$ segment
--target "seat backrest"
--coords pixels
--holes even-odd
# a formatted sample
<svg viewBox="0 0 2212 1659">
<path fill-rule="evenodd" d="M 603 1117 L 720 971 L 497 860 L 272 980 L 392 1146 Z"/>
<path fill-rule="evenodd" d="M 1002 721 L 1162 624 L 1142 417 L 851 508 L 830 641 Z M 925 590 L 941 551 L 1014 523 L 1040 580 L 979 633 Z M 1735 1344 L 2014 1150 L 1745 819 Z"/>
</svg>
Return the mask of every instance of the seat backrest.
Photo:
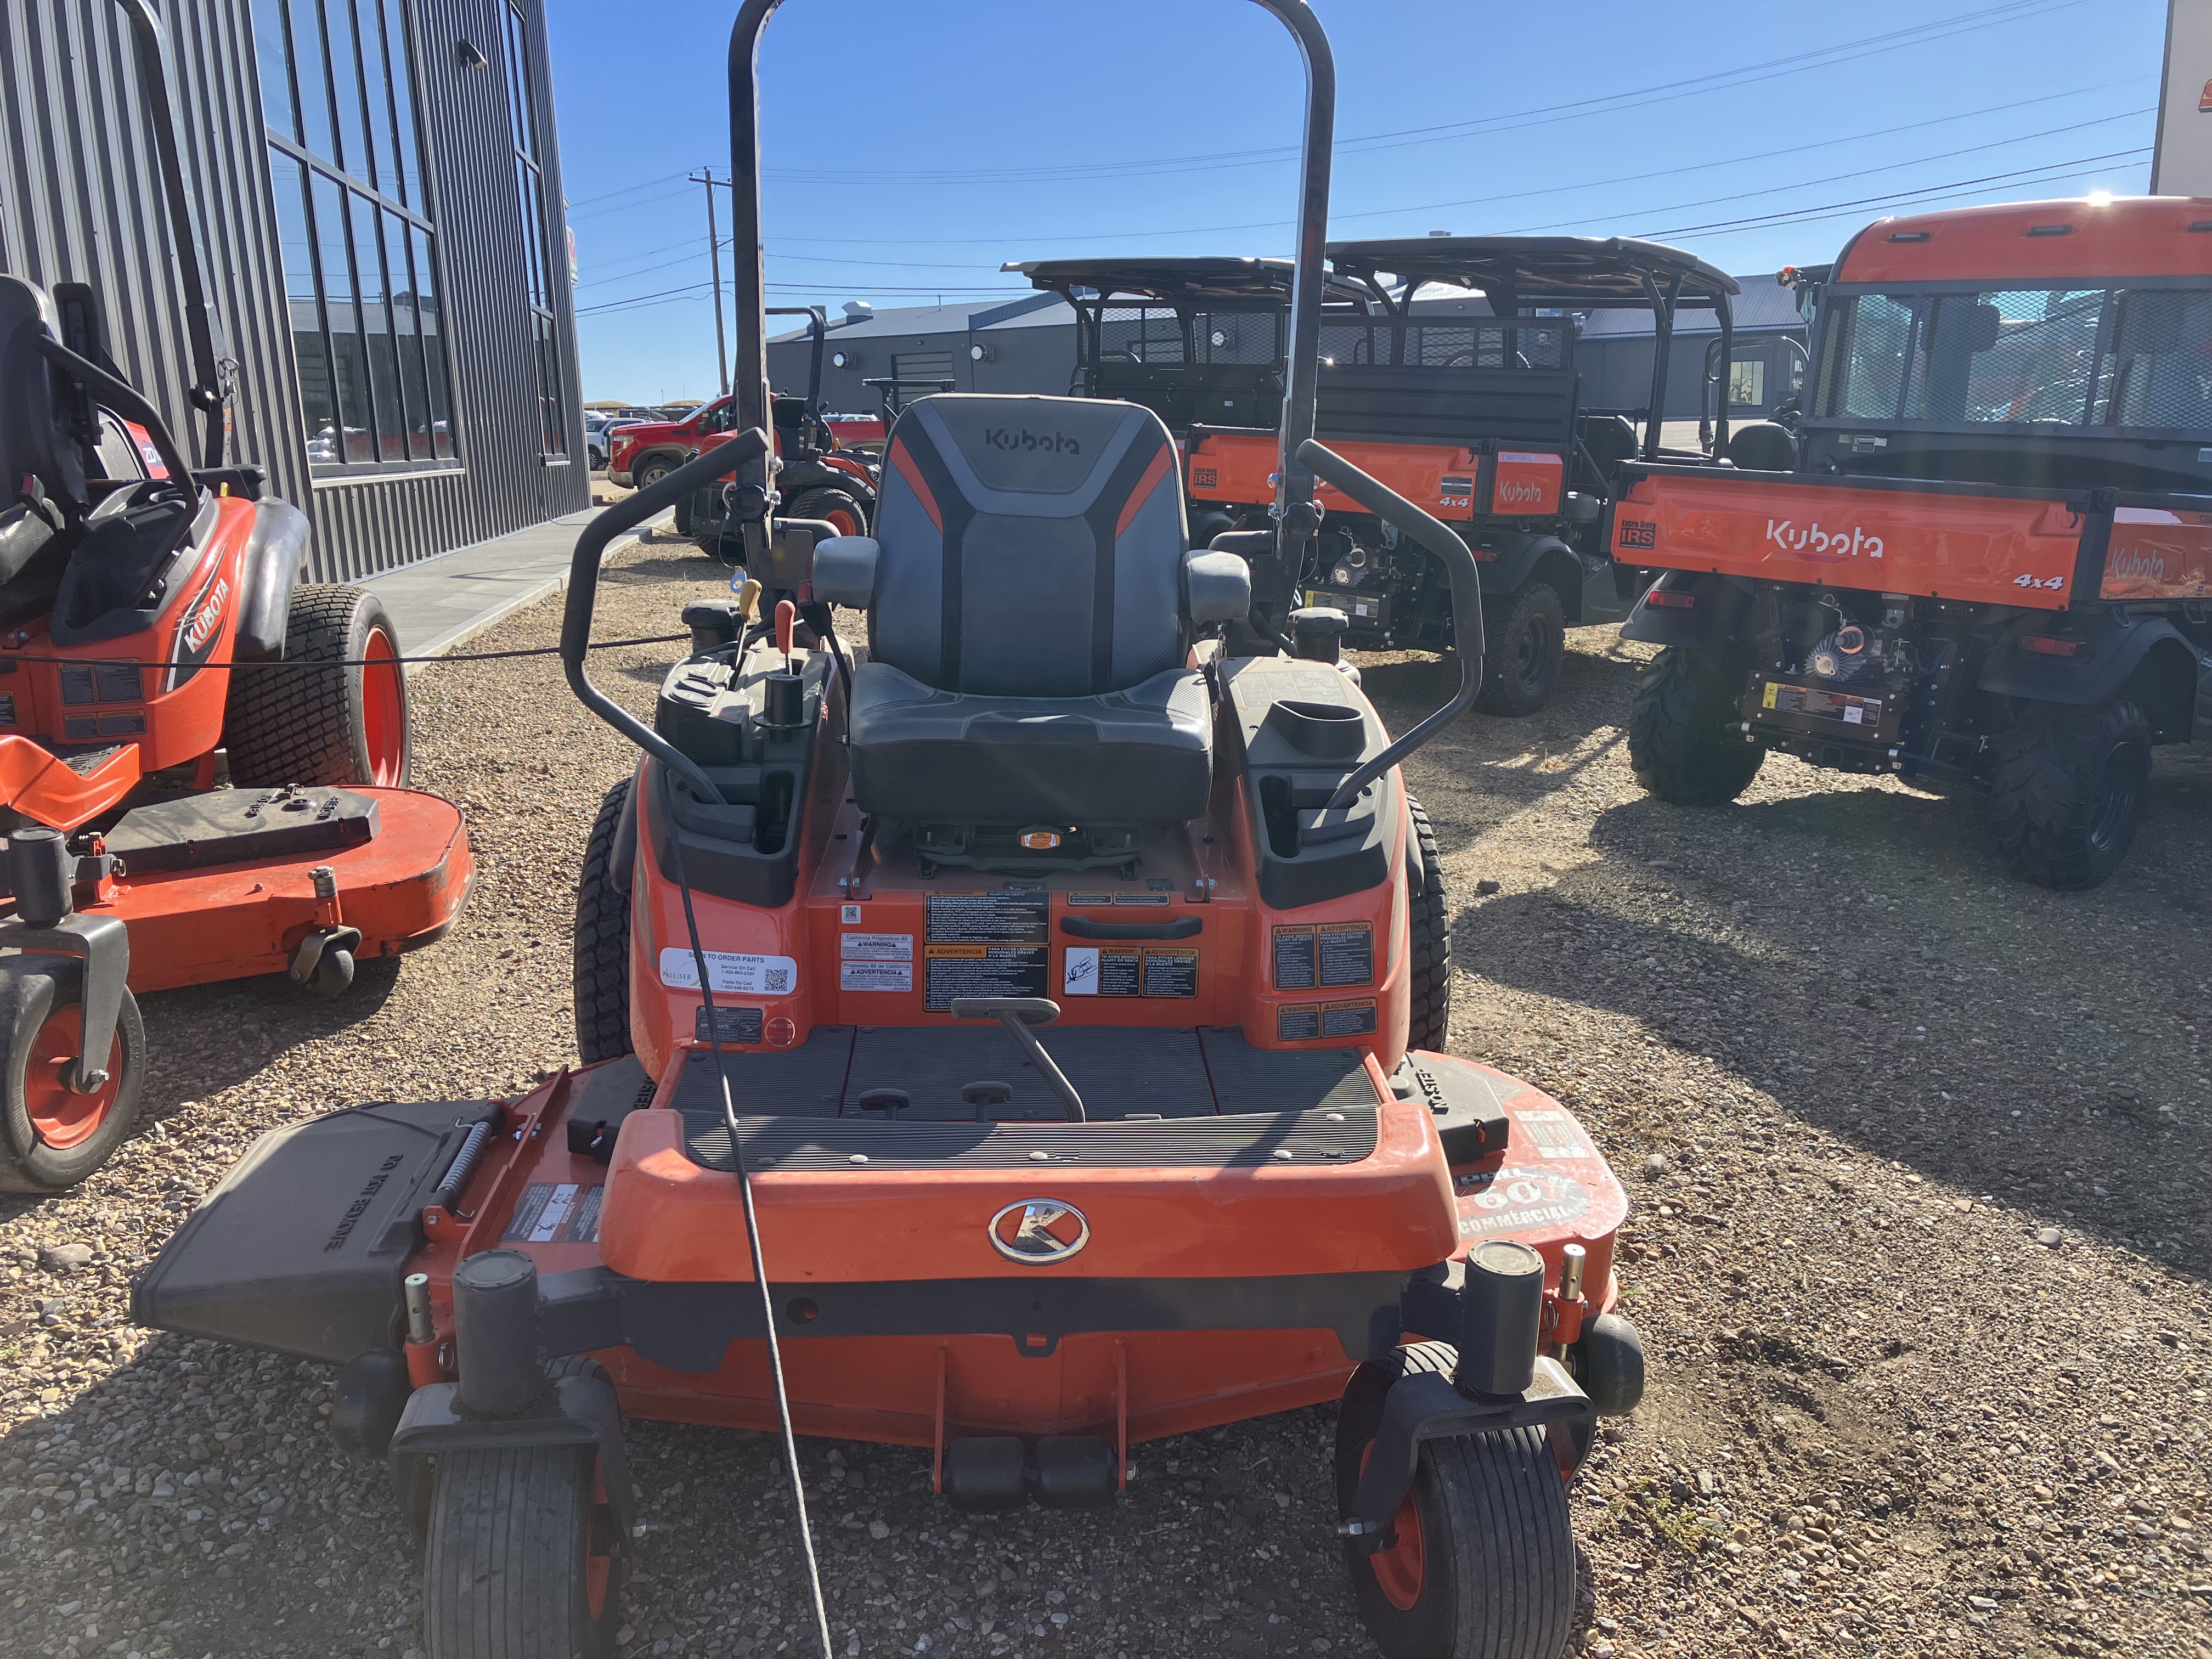
<svg viewBox="0 0 2212 1659">
<path fill-rule="evenodd" d="M 80 449 L 61 426 L 55 403 L 52 369 L 37 349 L 40 339 L 52 337 L 52 313 L 46 295 L 35 286 L 13 276 L 0 274 L 0 501 L 15 502 L 25 476 L 36 477 L 50 498 L 73 517 L 83 510 L 87 485 Z"/>
<path fill-rule="evenodd" d="M 870 634 L 872 656 L 936 689 L 987 695 L 1065 698 L 1123 690 L 1182 664 L 1187 648 L 1182 571 L 1188 537 L 1171 439 L 1157 414 L 1130 404 L 1067 398 L 938 394 L 908 405 L 891 429 L 874 533 L 880 550 Z"/>
</svg>

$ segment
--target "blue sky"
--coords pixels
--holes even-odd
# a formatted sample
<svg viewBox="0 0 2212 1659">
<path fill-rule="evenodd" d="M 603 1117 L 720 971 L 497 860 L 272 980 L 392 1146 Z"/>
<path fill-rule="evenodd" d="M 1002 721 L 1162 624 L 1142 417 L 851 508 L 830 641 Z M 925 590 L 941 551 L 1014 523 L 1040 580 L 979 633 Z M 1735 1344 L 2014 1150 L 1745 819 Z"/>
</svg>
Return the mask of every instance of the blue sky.
<svg viewBox="0 0 2212 1659">
<path fill-rule="evenodd" d="M 1830 258 L 1850 231 L 1881 213 L 1939 204 L 2141 191 L 2147 183 L 2166 15 L 2164 0 L 1871 0 L 1846 8 L 1719 0 L 1689 8 L 1633 0 L 1566 0 L 1518 9 L 1449 0 L 1317 0 L 1334 47 L 1340 85 L 1334 236 L 1540 232 L 1656 235 L 1741 274 Z M 1291 39 L 1267 13 L 1241 0 L 790 0 L 767 28 L 763 52 L 763 234 L 771 294 L 786 305 L 868 299 L 880 308 L 1028 291 L 1001 261 L 1096 252 L 1275 253 L 1287 251 L 1303 79 Z M 579 264 L 584 396 L 656 402 L 712 392 L 715 378 L 703 191 L 686 173 L 729 168 L 723 64 L 733 3 L 643 8 L 547 0 L 563 168 Z"/>
</svg>

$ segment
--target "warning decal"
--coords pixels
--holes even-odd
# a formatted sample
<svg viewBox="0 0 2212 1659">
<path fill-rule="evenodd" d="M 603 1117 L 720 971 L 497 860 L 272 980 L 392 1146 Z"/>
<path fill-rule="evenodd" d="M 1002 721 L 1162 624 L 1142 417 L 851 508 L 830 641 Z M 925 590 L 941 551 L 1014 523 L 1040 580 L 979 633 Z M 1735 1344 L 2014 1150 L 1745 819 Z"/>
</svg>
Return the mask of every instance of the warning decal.
<svg viewBox="0 0 2212 1659">
<path fill-rule="evenodd" d="M 859 933 L 840 934 L 840 957 L 845 961 L 910 961 L 913 955 L 914 940 L 912 934 Z"/>
<path fill-rule="evenodd" d="M 975 944 L 930 944 L 925 947 L 926 1008 L 935 1012 L 947 1010 L 954 999 L 963 997 L 1044 997 L 1048 995 L 1048 949 L 1042 942 L 1033 946 Z"/>
<path fill-rule="evenodd" d="M 1318 1038 L 1322 1034 L 1321 1008 L 1317 1003 L 1279 1006 L 1277 1015 L 1278 1039 L 1281 1041 L 1295 1041 Z"/>
<path fill-rule="evenodd" d="M 1133 946 L 1068 946 L 1064 954 L 1061 994 L 1115 997 L 1194 998 L 1199 992 L 1199 952 L 1194 949 L 1159 950 Z"/>
<path fill-rule="evenodd" d="M 1042 890 L 1009 890 L 995 893 L 930 894 L 926 897 L 926 939 L 928 944 L 960 943 L 1045 945 L 1048 937 L 1049 894 Z M 1024 994 L 1045 994 L 1042 990 Z"/>
<path fill-rule="evenodd" d="M 710 1030 L 708 1008 L 702 1004 L 694 1007 L 695 1039 L 701 1042 L 717 1041 L 725 1043 L 758 1044 L 763 1041 L 763 1010 L 757 1007 L 716 1005 Z"/>
<path fill-rule="evenodd" d="M 1194 998 L 1198 994 L 1199 953 L 1194 950 L 1146 950 L 1143 954 L 1142 994 L 1147 997 Z"/>
<path fill-rule="evenodd" d="M 1595 1150 L 1587 1143 L 1570 1115 L 1563 1110 L 1532 1110 L 1515 1114 L 1514 1124 L 1534 1146 L 1539 1154 L 1547 1159 L 1581 1159 L 1595 1158 Z"/>
<path fill-rule="evenodd" d="M 845 991 L 910 992 L 913 988 L 913 965 L 910 960 L 848 959 L 840 963 L 840 989 Z"/>
<path fill-rule="evenodd" d="M 1580 1217 L 1590 1206 L 1590 1194 L 1580 1182 L 1563 1174 L 1542 1168 L 1509 1167 L 1489 1172 L 1455 1176 L 1454 1185 L 1461 1206 L 1460 1232 L 1463 1238 L 1482 1237 L 1559 1225 Z"/>
<path fill-rule="evenodd" d="M 1372 984 L 1374 978 L 1373 932 L 1371 923 L 1320 926 L 1318 932 L 1319 984 L 1323 988 L 1347 987 Z"/>
<path fill-rule="evenodd" d="M 1374 1034 L 1377 1030 L 1377 1004 L 1370 1000 L 1328 1002 L 1321 1006 L 1321 1035 L 1330 1037 Z"/>
<path fill-rule="evenodd" d="M 501 1242 L 591 1243 L 598 1242 L 599 1213 L 604 1188 L 597 1185 L 583 1187 L 572 1183 L 538 1183 L 529 1186 L 519 1202 Z"/>
<path fill-rule="evenodd" d="M 1311 926 L 1276 926 L 1273 930 L 1273 981 L 1276 989 L 1315 989 L 1318 983 L 1316 929 Z"/>
</svg>

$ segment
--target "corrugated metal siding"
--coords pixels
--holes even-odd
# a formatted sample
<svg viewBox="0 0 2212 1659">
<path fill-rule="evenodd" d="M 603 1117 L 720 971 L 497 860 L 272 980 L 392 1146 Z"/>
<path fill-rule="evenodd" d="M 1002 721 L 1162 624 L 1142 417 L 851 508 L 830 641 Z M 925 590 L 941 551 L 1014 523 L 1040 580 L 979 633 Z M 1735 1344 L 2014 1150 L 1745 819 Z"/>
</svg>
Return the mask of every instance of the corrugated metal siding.
<svg viewBox="0 0 2212 1659">
<path fill-rule="evenodd" d="M 530 70 L 540 126 L 573 465 L 547 467 L 540 459 L 523 237 L 501 70 L 500 0 L 408 0 L 422 150 L 436 231 L 462 471 L 310 483 L 275 226 L 246 0 L 171 0 L 167 11 L 181 146 L 228 349 L 239 366 L 233 453 L 270 471 L 271 490 L 305 507 L 316 526 L 314 573 L 324 580 L 356 578 L 556 517 L 589 505 L 554 112 L 542 5 L 528 3 Z M 0 7 L 0 268 L 40 283 L 88 280 L 105 295 L 116 356 L 140 388 L 180 423 L 190 371 L 169 249 L 126 30 L 113 0 L 9 0 Z M 453 46 L 465 38 L 493 62 L 485 69 L 461 69 Z"/>
</svg>

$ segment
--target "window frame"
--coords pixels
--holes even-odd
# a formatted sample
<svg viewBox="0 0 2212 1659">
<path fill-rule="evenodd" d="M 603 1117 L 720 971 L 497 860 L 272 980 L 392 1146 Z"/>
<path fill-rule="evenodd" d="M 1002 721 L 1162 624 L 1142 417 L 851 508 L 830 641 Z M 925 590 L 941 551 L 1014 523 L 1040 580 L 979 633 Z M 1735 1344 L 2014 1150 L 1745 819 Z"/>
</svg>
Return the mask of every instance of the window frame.
<svg viewBox="0 0 2212 1659">
<path fill-rule="evenodd" d="M 530 19 L 523 0 L 496 0 L 501 20 L 501 59 L 526 260 L 529 265 L 525 290 L 532 323 L 532 359 L 538 416 L 539 459 L 546 466 L 565 466 L 573 463 L 576 440 L 569 414 L 556 300 L 561 283 L 548 222 L 548 195 L 541 157 L 544 149 L 528 48 Z"/>
<path fill-rule="evenodd" d="M 275 162 L 280 156 L 296 171 L 301 186 L 296 210 L 306 235 L 307 265 L 303 272 L 287 271 L 281 244 L 276 262 L 283 278 L 287 337 L 301 393 L 297 411 L 303 435 L 307 415 L 290 278 L 303 275 L 312 285 L 338 459 L 307 461 L 313 487 L 466 471 L 446 319 L 449 289 L 431 202 L 414 48 L 416 24 L 408 0 L 266 0 L 248 9 L 257 84 L 270 67 L 270 43 L 263 39 L 264 15 L 273 11 L 283 32 L 278 42 L 293 131 L 273 125 L 263 93 L 263 131 L 272 204 L 287 186 Z M 355 339 L 359 343 L 370 441 L 380 453 L 360 461 L 346 459 L 347 410 L 340 392 L 339 342 L 348 331 L 331 321 L 333 301 L 326 255 L 343 246 Z M 314 63 L 332 155 L 320 155 L 298 133 L 309 128 L 298 40 L 302 26 L 314 29 Z M 380 409 L 391 402 L 405 456 L 385 457 Z M 414 325 L 404 338 L 415 348 L 412 365 L 398 327 L 396 295 L 403 285 L 413 300 Z M 341 12 L 351 35 L 349 55 L 341 63 L 331 52 L 332 12 Z M 364 57 L 363 23 L 373 27 L 385 70 L 374 77 Z M 436 331 L 423 331 L 421 303 L 427 276 Z M 390 386 L 380 388 L 375 349 L 389 349 Z M 357 109 L 351 125 L 339 109 L 341 77 Z M 420 409 L 423 455 L 416 457 L 410 411 Z M 323 225 L 326 192 L 337 196 L 336 228 Z M 369 321 L 371 284 L 384 320 L 380 331 Z M 348 154 L 356 133 L 364 154 Z"/>
<path fill-rule="evenodd" d="M 1819 413 L 1806 419 L 1808 428 L 1848 429 L 1870 427 L 1947 436 L 1990 434 L 2122 440 L 2196 441 L 2212 432 L 2212 418 L 2203 426 L 2131 426 L 2087 418 L 2111 413 L 2109 390 L 2120 309 L 2128 295 L 2155 291 L 2212 294 L 2212 283 L 2200 276 L 2112 277 L 2053 279 L 1986 278 L 1910 283 L 1832 286 L 1821 298 Z M 1879 295 L 1916 312 L 1894 405 L 1898 412 L 1909 407 L 1925 368 L 1924 359 L 1936 301 L 1948 295 L 2029 292 L 2100 294 L 2093 352 L 2081 422 L 2062 423 L 2041 421 L 1943 421 L 1912 417 L 1899 412 L 1877 416 L 1839 412 L 1863 299 Z"/>
</svg>

